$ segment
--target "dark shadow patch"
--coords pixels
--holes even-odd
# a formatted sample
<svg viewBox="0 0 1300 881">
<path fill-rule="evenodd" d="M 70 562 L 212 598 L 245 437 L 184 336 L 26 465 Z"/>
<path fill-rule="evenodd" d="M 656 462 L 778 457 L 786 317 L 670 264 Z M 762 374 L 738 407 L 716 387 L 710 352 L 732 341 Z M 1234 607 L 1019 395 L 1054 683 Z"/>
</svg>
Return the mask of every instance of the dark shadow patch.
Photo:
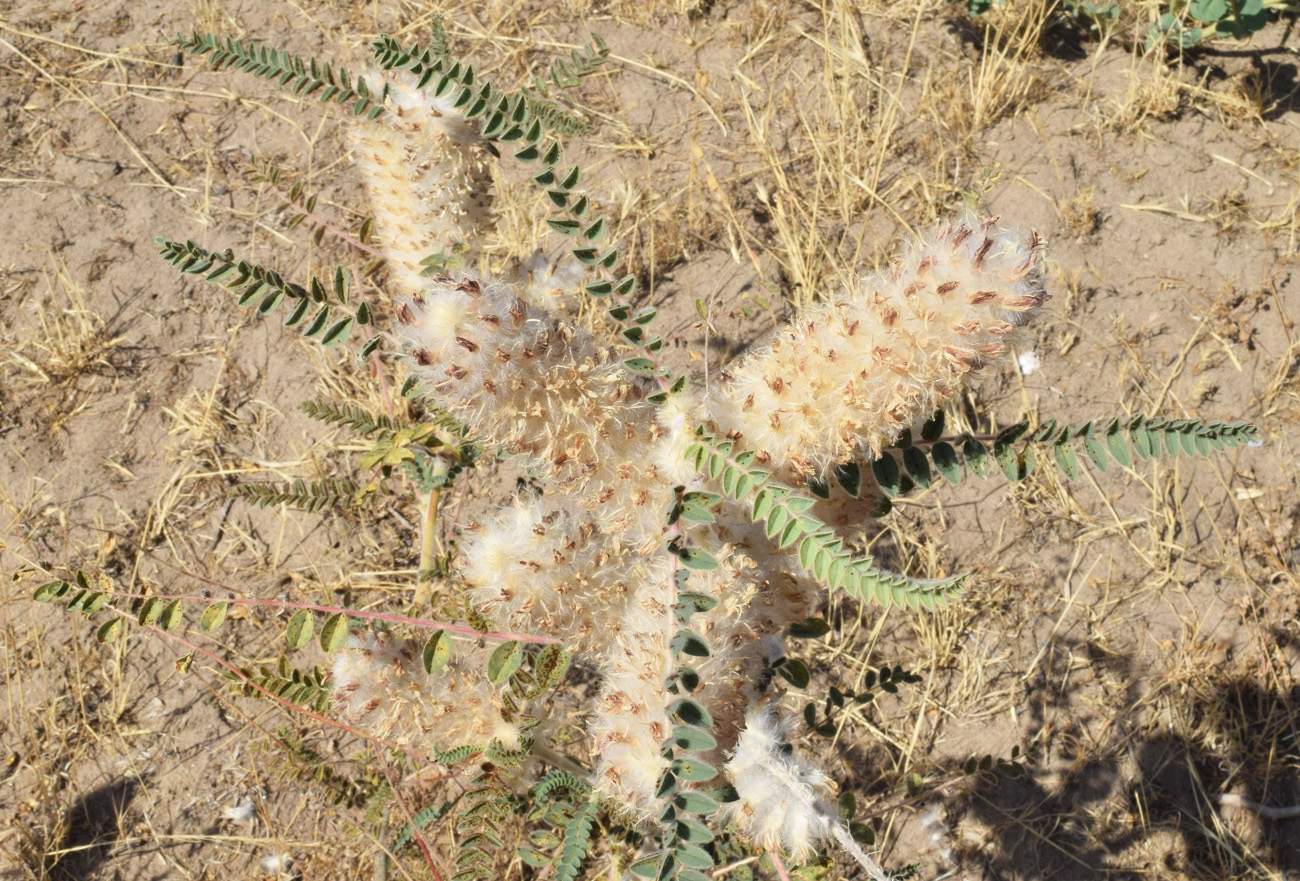
<svg viewBox="0 0 1300 881">
<path fill-rule="evenodd" d="M 60 842 L 48 849 L 44 869 L 51 881 L 84 881 L 93 877 L 106 861 L 123 825 L 123 818 L 140 788 L 142 780 L 133 777 L 116 780 L 78 798 L 67 811 L 65 817 L 66 832 Z"/>
</svg>

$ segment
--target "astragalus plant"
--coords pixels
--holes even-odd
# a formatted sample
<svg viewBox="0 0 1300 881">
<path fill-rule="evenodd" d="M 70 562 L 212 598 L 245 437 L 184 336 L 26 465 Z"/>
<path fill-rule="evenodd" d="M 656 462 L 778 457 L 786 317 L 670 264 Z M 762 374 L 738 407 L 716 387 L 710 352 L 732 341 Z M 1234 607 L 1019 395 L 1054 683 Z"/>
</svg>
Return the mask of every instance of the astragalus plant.
<svg viewBox="0 0 1300 881">
<path fill-rule="evenodd" d="M 560 144 L 581 127 L 555 98 L 606 60 L 599 39 L 524 89 L 503 91 L 449 54 L 440 28 L 426 48 L 377 41 L 374 71 L 357 76 L 279 51 L 204 34 L 178 40 L 183 48 L 352 109 L 352 157 L 363 176 L 392 294 L 392 336 L 410 372 L 407 390 L 440 415 L 415 434 L 337 410 L 331 418 L 380 437 L 372 466 L 411 465 L 429 488 L 439 474 L 411 451 L 482 449 L 523 458 L 542 491 L 521 493 L 464 534 L 445 587 L 463 598 L 467 624 L 438 626 L 431 636 L 402 631 L 412 619 L 301 607 L 288 627 L 290 645 L 306 644 L 321 613 L 320 644 L 336 654 L 331 675 L 281 672 L 282 689 L 243 670 L 251 688 L 328 713 L 383 744 L 461 768 L 473 783 L 457 816 L 456 879 L 490 877 L 505 858 L 502 826 L 530 789 L 533 822 L 558 824 L 524 859 L 566 880 L 580 875 L 598 814 L 629 826 L 622 866 L 634 876 L 699 881 L 735 848 L 753 847 L 801 864 L 828 847 L 844 850 L 874 879 L 888 877 L 865 848 L 870 833 L 844 817 L 827 771 L 791 746 L 784 688 L 807 684 L 807 669 L 784 653 L 786 635 L 818 630 L 815 617 L 829 590 L 922 613 L 963 593 L 964 576 L 926 582 L 879 569 L 850 536 L 912 485 L 959 481 L 964 466 L 984 478 L 991 462 L 1013 480 L 1033 470 L 1037 448 L 1073 477 L 1080 449 L 1098 466 L 1161 455 L 1196 454 L 1254 439 L 1251 426 L 1145 419 L 1067 426 L 1021 424 L 990 438 L 943 436 L 943 410 L 970 378 L 1005 356 L 1045 301 L 1042 244 L 1033 232 L 968 212 L 902 244 L 896 260 L 797 313 L 769 342 L 700 384 L 662 364 L 663 344 L 633 276 L 617 274 L 621 257 Z M 291 305 L 287 323 L 331 346 L 375 319 L 371 306 L 349 300 L 346 278 L 295 286 L 270 270 L 188 243 L 163 241 L 163 255 L 180 269 L 226 287 L 263 313 Z M 563 261 L 520 258 L 496 276 L 480 268 L 494 238 L 493 181 L 503 151 L 524 165 L 556 210 L 548 225 L 575 242 Z M 600 675 L 579 746 L 557 747 L 547 708 L 573 659 Z M 180 625 L 181 600 L 140 597 L 132 617 L 167 631 Z M 599 340 L 575 321 L 572 307 L 582 296 L 602 301 L 614 329 Z M 55 581 L 37 594 L 87 610 L 93 588 Z M 200 624 L 218 627 L 225 606 L 214 599 Z M 101 626 L 102 639 L 116 638 L 123 616 Z M 449 634 L 477 637 L 465 651 Z M 361 347 L 366 356 L 383 343 L 378 335 Z"/>
</svg>

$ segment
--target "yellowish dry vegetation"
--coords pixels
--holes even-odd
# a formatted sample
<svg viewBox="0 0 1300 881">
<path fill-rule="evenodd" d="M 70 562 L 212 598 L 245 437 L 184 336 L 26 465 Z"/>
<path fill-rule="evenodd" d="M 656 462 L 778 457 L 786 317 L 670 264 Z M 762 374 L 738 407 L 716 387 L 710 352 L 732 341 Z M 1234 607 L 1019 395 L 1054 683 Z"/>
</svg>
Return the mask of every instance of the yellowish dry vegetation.
<svg viewBox="0 0 1300 881">
<path fill-rule="evenodd" d="M 0 727 L 0 874 L 15 879 L 271 877 L 263 858 L 287 853 L 303 879 L 382 877 L 382 849 L 410 813 L 462 794 L 463 780 L 378 754 L 353 737 L 232 691 L 214 660 L 159 637 L 137 632 L 105 649 L 85 622 L 27 599 L 46 573 L 82 569 L 122 590 L 176 588 L 403 611 L 414 596 L 423 500 L 412 488 L 339 515 L 256 508 L 231 494 L 237 482 L 351 475 L 362 444 L 295 411 L 302 399 L 327 399 L 401 416 L 400 366 L 318 349 L 173 272 L 152 256 L 155 234 L 231 249 L 298 279 L 341 263 L 362 274 L 371 256 L 348 243 L 367 210 L 345 156 L 339 114 L 173 52 L 166 40 L 195 26 L 356 64 L 376 33 L 419 40 L 437 10 L 445 13 L 455 49 L 501 83 L 518 82 L 597 31 L 613 51 L 608 66 L 577 93 L 593 131 L 574 148 L 683 367 L 714 372 L 798 306 L 883 263 L 897 237 L 974 204 L 1043 233 L 1054 261 L 1050 317 L 1034 330 L 1043 369 L 1021 375 L 1010 365 L 949 414 L 960 426 L 1146 413 L 1255 421 L 1265 446 L 1206 460 L 1146 463 L 1066 481 L 1049 469 L 1014 487 L 999 480 L 920 492 L 862 530 L 883 563 L 923 578 L 971 570 L 975 588 L 935 615 L 908 615 L 831 599 L 832 635 L 806 648 L 820 720 L 830 685 L 856 690 L 881 663 L 901 663 L 923 682 L 835 713 L 832 737 L 801 733 L 876 824 L 887 866 L 920 862 L 921 877 L 1279 879 L 1300 870 L 1300 537 L 1295 426 L 1300 425 L 1297 259 L 1300 236 L 1300 113 L 1293 20 L 1274 24 L 1247 46 L 1221 44 L 1181 60 L 1145 55 L 1118 30 L 1103 42 L 1061 25 L 1054 2 L 1013 0 L 977 22 L 945 2 L 528 2 L 233 5 L 202 3 L 0 5 L 0 545 L 0 643 L 5 682 Z M 507 167 L 500 183 L 502 254 L 560 250 L 546 232 L 545 194 Z M 190 632 L 187 641 L 239 663 L 272 663 L 283 649 L 283 622 L 256 609 L 212 636 Z M 482 466 L 441 500 L 439 549 L 454 548 L 457 526 L 528 477 L 507 464 Z M 319 197 L 312 219 L 286 230 L 285 194 L 246 173 L 251 159 L 275 162 Z M 1006 757 L 1016 744 L 1035 758 L 1022 779 L 961 773 L 969 755 Z M 610 823 L 587 873 L 610 878 L 630 848 Z M 437 872 L 447 878 L 456 833 L 438 820 L 424 834 Z M 387 869 L 389 879 L 434 876 L 412 847 Z M 510 840 L 498 867 L 503 878 L 532 878 Z M 389 320 L 382 270 L 360 292 Z M 368 818 L 367 797 L 395 783 L 402 796 Z M 1147 21 L 1152 3 L 1133 3 L 1122 25 Z M 589 326 L 609 334 L 599 309 L 582 308 Z M 854 877 L 838 861 L 826 877 Z"/>
</svg>

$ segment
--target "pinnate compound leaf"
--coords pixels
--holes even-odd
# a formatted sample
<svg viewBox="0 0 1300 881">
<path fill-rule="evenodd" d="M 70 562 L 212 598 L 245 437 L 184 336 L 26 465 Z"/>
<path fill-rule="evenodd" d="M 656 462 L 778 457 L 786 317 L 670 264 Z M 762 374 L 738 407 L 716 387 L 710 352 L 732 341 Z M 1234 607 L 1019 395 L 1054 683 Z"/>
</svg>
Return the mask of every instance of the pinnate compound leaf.
<svg viewBox="0 0 1300 881">
<path fill-rule="evenodd" d="M 565 828 L 559 858 L 556 863 L 555 874 L 556 881 L 575 881 L 579 874 L 583 862 L 589 850 L 591 832 L 597 811 L 597 802 L 593 799 L 578 806 Z"/>
</svg>

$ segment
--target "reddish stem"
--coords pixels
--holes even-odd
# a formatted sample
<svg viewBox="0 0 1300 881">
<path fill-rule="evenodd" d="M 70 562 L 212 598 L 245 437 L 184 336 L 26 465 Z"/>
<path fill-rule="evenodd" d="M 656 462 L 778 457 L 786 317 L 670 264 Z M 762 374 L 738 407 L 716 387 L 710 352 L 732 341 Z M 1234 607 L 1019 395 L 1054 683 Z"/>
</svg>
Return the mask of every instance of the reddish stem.
<svg viewBox="0 0 1300 881">
<path fill-rule="evenodd" d="M 182 637 L 164 630 L 156 625 L 146 625 L 148 629 L 204 655 L 233 673 L 239 680 L 271 700 L 293 711 L 325 724 L 353 734 L 387 749 L 400 751 L 413 757 L 429 760 L 428 756 L 418 751 L 389 742 L 345 723 L 330 719 L 307 708 L 293 703 L 275 694 L 253 681 L 241 670 L 232 663 L 212 652 Z"/>
<path fill-rule="evenodd" d="M 778 875 L 781 881 L 791 881 L 789 874 L 778 851 L 774 848 L 767 851 L 775 867 Z"/>
<path fill-rule="evenodd" d="M 314 224 L 325 229 L 347 244 L 375 257 L 383 259 L 384 255 L 378 250 L 362 242 L 322 217 L 307 209 L 305 204 L 289 198 L 278 186 L 272 184 L 271 189 L 287 202 L 285 206 L 303 215 Z"/>
<path fill-rule="evenodd" d="M 387 767 L 381 767 L 390 789 L 406 817 L 416 841 L 435 880 L 436 881 L 443 881 L 443 877 L 436 866 L 434 857 L 406 801 L 401 794 L 400 790 L 389 774 Z"/>
<path fill-rule="evenodd" d="M 225 599 L 194 595 L 114 593 L 110 596 L 128 599 L 154 599 L 192 601 L 211 604 L 222 602 L 238 605 L 263 606 L 282 608 L 305 609 L 329 614 L 340 613 L 359 618 L 383 621 L 433 629 L 441 629 L 478 638 L 507 641 L 516 641 L 542 645 L 560 643 L 558 639 L 549 637 L 498 632 L 481 632 L 471 627 L 426 619 L 306 603 L 258 598 L 245 598 L 237 597 Z"/>
</svg>

